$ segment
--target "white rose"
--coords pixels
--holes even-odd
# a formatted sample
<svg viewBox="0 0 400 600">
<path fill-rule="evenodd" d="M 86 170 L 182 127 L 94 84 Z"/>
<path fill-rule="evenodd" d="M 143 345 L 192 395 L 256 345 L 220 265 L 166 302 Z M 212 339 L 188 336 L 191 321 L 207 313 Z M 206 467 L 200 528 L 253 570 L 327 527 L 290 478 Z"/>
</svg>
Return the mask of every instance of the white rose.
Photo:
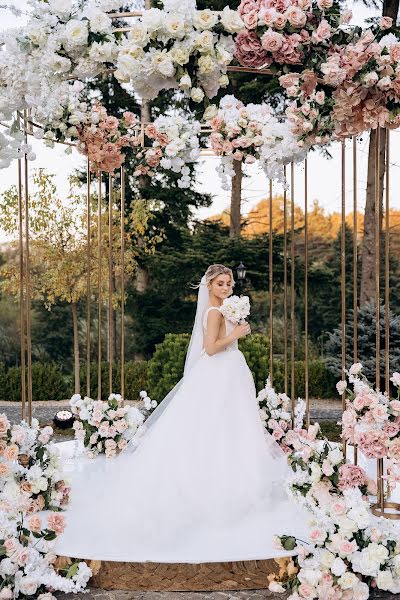
<svg viewBox="0 0 400 600">
<path fill-rule="evenodd" d="M 166 77 L 172 77 L 175 73 L 175 68 L 172 61 L 167 58 L 159 63 L 158 65 L 158 69 L 160 73 Z"/>
<path fill-rule="evenodd" d="M 138 22 L 133 25 L 129 33 L 129 39 L 136 45 L 144 47 L 149 41 L 149 37 L 148 32 L 146 27 L 144 27 L 142 23 Z"/>
<path fill-rule="evenodd" d="M 145 11 L 141 18 L 141 22 L 146 29 L 147 29 L 150 34 L 162 27 L 164 18 L 165 18 L 165 13 L 159 9 L 155 8 L 150 9 Z"/>
<path fill-rule="evenodd" d="M 27 577 L 22 577 L 19 583 L 20 592 L 24 595 L 32 596 L 36 593 L 38 586 L 37 582 L 33 578 Z"/>
<path fill-rule="evenodd" d="M 200 102 L 202 101 L 204 97 L 204 93 L 202 89 L 197 87 L 193 87 L 191 91 L 190 96 L 194 102 Z"/>
<path fill-rule="evenodd" d="M 207 121 L 215 117 L 218 113 L 218 109 L 216 105 L 210 104 L 205 111 L 203 115 L 203 119 L 206 121 Z M 261 393 L 262 392 L 260 392 L 259 397 Z"/>
<path fill-rule="evenodd" d="M 322 473 L 328 477 L 332 475 L 334 471 L 333 467 L 329 460 L 325 459 L 322 464 Z"/>
<path fill-rule="evenodd" d="M 229 77 L 226 75 L 222 75 L 218 80 L 220 87 L 224 88 L 228 86 L 229 84 Z"/>
<path fill-rule="evenodd" d="M 75 19 L 71 19 L 65 26 L 64 35 L 67 45 L 75 46 L 76 45 L 78 46 L 87 44 L 88 38 L 88 32 L 87 21 L 83 21 Z"/>
<path fill-rule="evenodd" d="M 193 24 L 196 29 L 203 30 L 208 30 L 213 28 L 218 21 L 218 17 L 215 13 L 208 9 L 200 11 L 195 11 L 193 19 Z"/>
<path fill-rule="evenodd" d="M 27 31 L 28 36 L 34 45 L 40 46 L 45 42 L 47 38 L 48 32 L 45 27 L 37 27 L 31 29 Z"/>
<path fill-rule="evenodd" d="M 392 574 L 390 570 L 386 570 L 384 571 L 380 571 L 378 572 L 377 581 L 377 587 L 382 590 L 390 590 L 391 587 L 393 583 L 393 578 Z"/>
<path fill-rule="evenodd" d="M 351 559 L 353 570 L 360 573 L 364 575 L 375 577 L 379 570 L 379 562 L 372 559 L 367 550 L 369 550 L 365 547 L 361 552 L 357 552 L 353 554 Z"/>
<path fill-rule="evenodd" d="M 299 581 L 306 582 L 314 587 L 316 587 L 322 578 L 322 574 L 321 570 L 314 568 L 305 568 L 303 567 L 298 574 Z"/>
<path fill-rule="evenodd" d="M 67 58 L 61 56 L 57 54 L 52 54 L 54 55 L 50 55 L 46 62 L 49 67 L 53 72 L 60 73 L 65 73 L 69 71 L 71 67 L 71 61 Z"/>
<path fill-rule="evenodd" d="M 341 576 L 346 572 L 347 568 L 345 563 L 340 557 L 336 557 L 332 563 L 330 568 L 332 573 L 337 576 Z"/>
<path fill-rule="evenodd" d="M 388 549 L 384 545 L 376 543 L 377 542 L 372 542 L 367 548 L 368 552 L 372 559 L 382 563 L 388 558 L 389 554 L 389 553 Z"/>
<path fill-rule="evenodd" d="M 231 33 L 236 33 L 240 31 L 244 28 L 244 23 L 240 17 L 237 11 L 232 10 L 227 6 L 225 6 L 222 12 L 221 17 L 221 22 L 225 30 Z"/>
<path fill-rule="evenodd" d="M 192 84 L 190 76 L 187 74 L 186 74 L 180 79 L 179 83 L 179 87 L 180 87 L 184 90 L 188 90 L 190 89 Z"/>
<path fill-rule="evenodd" d="M 217 44 L 215 50 L 216 48 L 216 55 L 218 63 L 225 66 L 229 64 L 232 60 L 232 53 L 227 50 L 223 45 Z"/>
<path fill-rule="evenodd" d="M 355 376 L 353 375 L 358 375 L 361 371 L 363 367 L 361 363 L 355 363 L 350 367 L 349 372 L 349 374 Z"/>
<path fill-rule="evenodd" d="M 133 74 L 140 69 L 140 63 L 134 58 L 128 54 L 120 54 L 118 58 L 117 64 L 117 68 L 114 74 L 118 81 L 125 83 L 129 82 Z"/>
<path fill-rule="evenodd" d="M 398 387 L 400 386 L 400 373 L 396 372 L 395 371 L 390 379 L 395 386 Z"/>
<path fill-rule="evenodd" d="M 320 552 L 319 556 L 320 564 L 322 569 L 330 569 L 331 566 L 335 559 L 335 555 L 327 549 L 323 548 Z"/>
<path fill-rule="evenodd" d="M 172 37 L 177 38 L 182 38 L 185 34 L 185 21 L 178 15 L 171 14 L 166 17 L 164 24 L 165 29 L 169 32 Z"/>
<path fill-rule="evenodd" d="M 339 447 L 335 447 L 334 449 L 329 452 L 328 453 L 327 457 L 329 461 L 330 461 L 333 466 L 338 465 L 343 459 L 343 454 L 341 451 Z"/>
<path fill-rule="evenodd" d="M 214 45 L 214 38 L 212 32 L 211 32 L 207 30 L 200 33 L 198 34 L 195 39 L 195 46 L 198 48 L 200 52 L 204 52 L 212 50 L 212 49 Z"/>
<path fill-rule="evenodd" d="M 285 589 L 279 582 L 275 581 L 271 581 L 268 587 L 269 591 L 276 593 L 282 593 L 286 591 Z"/>
<path fill-rule="evenodd" d="M 322 474 L 320 466 L 316 463 L 312 463 L 311 466 L 311 479 L 313 483 L 315 483 L 319 481 L 321 477 L 321 473 Z"/>
<path fill-rule="evenodd" d="M 200 73 L 205 75 L 210 74 L 214 71 L 215 67 L 215 63 L 210 55 L 204 55 L 199 57 L 198 63 L 199 71 Z"/>
<path fill-rule="evenodd" d="M 346 572 L 339 578 L 338 582 L 339 586 L 343 589 L 348 589 L 353 588 L 355 584 L 359 581 L 355 574 L 350 572 Z"/>
<path fill-rule="evenodd" d="M 176 63 L 182 66 L 187 63 L 189 62 L 190 56 L 188 50 L 185 49 L 179 46 L 174 45 L 169 52 L 169 54 L 172 60 Z"/>
<path fill-rule="evenodd" d="M 336 385 L 336 388 L 339 394 L 339 395 L 343 395 L 347 387 L 347 383 L 345 380 L 341 380 L 343 381 L 339 381 Z"/>
</svg>

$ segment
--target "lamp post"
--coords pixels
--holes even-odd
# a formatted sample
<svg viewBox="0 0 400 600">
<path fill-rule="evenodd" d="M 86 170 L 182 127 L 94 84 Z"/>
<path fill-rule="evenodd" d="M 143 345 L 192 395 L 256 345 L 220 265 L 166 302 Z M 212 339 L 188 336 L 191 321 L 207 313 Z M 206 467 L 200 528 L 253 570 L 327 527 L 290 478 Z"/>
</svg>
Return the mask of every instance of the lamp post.
<svg viewBox="0 0 400 600">
<path fill-rule="evenodd" d="M 236 269 L 237 273 L 238 280 L 240 283 L 240 287 L 241 291 L 243 289 L 243 285 L 246 277 L 246 268 L 242 262 L 240 262 L 240 263 Z"/>
</svg>

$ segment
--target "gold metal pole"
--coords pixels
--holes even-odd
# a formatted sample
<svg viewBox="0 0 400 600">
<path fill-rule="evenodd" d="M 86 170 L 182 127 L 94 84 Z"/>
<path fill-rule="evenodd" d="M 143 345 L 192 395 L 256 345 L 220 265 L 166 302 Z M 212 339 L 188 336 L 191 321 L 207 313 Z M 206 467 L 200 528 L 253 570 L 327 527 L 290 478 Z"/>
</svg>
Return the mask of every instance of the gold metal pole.
<svg viewBox="0 0 400 600">
<path fill-rule="evenodd" d="M 390 131 L 387 127 L 385 131 L 386 137 L 386 170 L 385 211 L 386 215 L 385 222 L 385 388 L 387 393 L 389 393 L 390 385 L 390 369 L 389 354 L 390 350 L 389 313 L 390 288 L 389 269 L 390 247 L 390 205 L 389 201 L 390 181 L 390 164 L 389 160 L 390 156 Z"/>
<path fill-rule="evenodd" d="M 125 366 L 124 362 L 125 352 L 124 306 L 125 300 L 125 276 L 124 269 L 125 233 L 124 224 L 125 226 L 125 172 L 124 167 L 121 167 L 121 358 L 121 377 L 120 392 L 123 399 L 124 399 L 125 389 Z"/>
<path fill-rule="evenodd" d="M 25 306 L 26 312 L 26 339 L 27 361 L 27 384 L 28 406 L 28 423 L 31 424 L 32 420 L 32 373 L 31 340 L 31 293 L 30 270 L 30 251 L 29 244 L 30 240 L 29 231 L 29 177 L 28 160 L 25 153 L 24 160 L 25 207 L 25 272 L 26 294 Z M 26 110 L 24 110 L 24 123 L 25 143 L 27 143 L 27 137 L 28 125 L 27 121 L 28 115 Z"/>
<path fill-rule="evenodd" d="M 273 385 L 273 259 L 272 255 L 273 249 L 272 237 L 273 229 L 272 225 L 273 213 L 272 183 L 271 178 L 269 181 L 269 285 L 270 307 L 269 317 L 270 323 L 270 336 L 269 334 L 270 342 L 270 375 L 271 385 Z"/>
<path fill-rule="evenodd" d="M 305 315 L 304 313 L 305 333 L 304 347 L 305 361 L 305 390 L 306 412 L 306 427 L 308 428 L 310 424 L 309 388 L 309 376 L 308 353 L 308 159 L 306 158 L 304 162 L 305 169 L 304 174 L 304 187 L 305 225 L 304 229 L 305 241 L 305 250 L 304 285 L 304 307 Z"/>
<path fill-rule="evenodd" d="M 113 238 L 112 205 L 113 183 L 112 175 L 109 173 L 109 204 L 108 208 L 109 226 L 108 236 L 109 240 L 108 265 L 109 278 L 108 285 L 108 349 L 109 371 L 109 393 L 111 394 L 113 390 L 113 307 L 112 302 L 113 280 L 113 261 L 112 256 Z"/>
<path fill-rule="evenodd" d="M 20 310 L 20 349 L 21 371 L 21 382 L 22 420 L 26 420 L 26 374 L 25 351 L 25 318 L 24 269 L 24 256 L 23 233 L 23 217 L 22 164 L 22 159 L 18 159 L 18 211 L 19 233 L 19 288 Z"/>
<path fill-rule="evenodd" d="M 376 131 L 375 160 L 375 291 L 376 313 L 376 386 L 378 390 L 380 387 L 380 127 L 378 127 Z"/>
<path fill-rule="evenodd" d="M 356 136 L 353 136 L 353 331 L 354 364 L 358 362 L 358 263 L 358 221 L 357 182 L 357 140 Z M 355 465 L 357 465 L 358 459 L 356 443 L 353 448 L 353 461 Z"/>
<path fill-rule="evenodd" d="M 286 395 L 288 392 L 288 355 L 287 314 L 287 192 L 285 187 L 283 195 L 284 221 L 284 236 L 283 243 L 284 265 L 284 296 L 283 300 L 284 308 L 283 306 L 284 314 L 283 320 L 284 326 L 284 391 Z M 284 178 L 286 182 L 287 169 L 285 165 L 284 168 Z"/>
<path fill-rule="evenodd" d="M 101 331 L 102 309 L 101 305 L 102 301 L 102 291 L 101 287 L 102 279 L 102 258 L 101 254 L 102 238 L 101 240 L 102 232 L 102 228 L 101 224 L 102 216 L 102 209 L 101 205 L 102 195 L 102 172 L 98 170 L 98 233 L 97 231 L 98 239 L 98 398 L 100 401 L 102 394 L 102 384 L 101 363 L 102 355 L 101 350 L 102 346 L 101 341 Z"/>
<path fill-rule="evenodd" d="M 342 354 L 341 358 L 342 366 L 342 379 L 345 379 L 346 361 L 346 219 L 346 150 L 345 141 L 342 141 L 341 148 L 341 323 L 342 345 Z M 343 453 L 346 457 L 346 440 L 343 436 L 342 442 L 343 446 Z M 342 410 L 346 410 L 345 397 L 343 393 L 342 398 Z"/>
<path fill-rule="evenodd" d="M 295 412 L 294 414 L 295 406 L 295 286 L 295 250 L 294 227 L 295 214 L 294 210 L 294 195 L 295 191 L 294 182 L 294 164 L 292 161 L 291 166 L 291 298 L 290 307 L 291 329 L 291 392 L 292 414 L 292 426 L 294 427 Z"/>
<path fill-rule="evenodd" d="M 90 374 L 91 366 L 90 362 L 91 346 L 90 332 L 91 326 L 91 200 L 90 187 L 91 181 L 90 162 L 88 158 L 87 163 L 87 204 L 86 208 L 87 212 L 87 245 L 86 268 L 87 272 L 86 275 L 87 279 L 86 281 L 87 285 L 86 294 L 86 393 L 87 397 L 90 397 Z"/>
</svg>

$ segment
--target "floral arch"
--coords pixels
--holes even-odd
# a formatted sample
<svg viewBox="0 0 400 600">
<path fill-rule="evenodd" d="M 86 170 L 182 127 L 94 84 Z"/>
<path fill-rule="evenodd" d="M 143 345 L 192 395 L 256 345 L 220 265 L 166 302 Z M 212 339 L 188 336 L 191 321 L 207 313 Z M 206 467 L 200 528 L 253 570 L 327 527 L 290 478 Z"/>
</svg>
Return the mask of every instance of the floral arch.
<svg viewBox="0 0 400 600">
<path fill-rule="evenodd" d="M 197 160 L 203 149 L 201 137 L 208 136 L 208 150 L 222 157 L 218 170 L 226 186 L 233 174 L 234 161 L 249 163 L 258 160 L 270 180 L 285 180 L 285 166 L 304 160 L 310 148 L 352 138 L 369 129 L 394 128 L 400 124 L 400 37 L 397 26 L 386 16 L 365 30 L 350 25 L 351 15 L 334 0 L 242 0 L 237 12 L 225 7 L 223 11 L 197 10 L 194 1 L 165 0 L 163 8 L 119 13 L 120 0 L 88 0 L 82 3 L 71 0 L 29 0 L 30 14 L 26 26 L 2 34 L 0 56 L 0 119 L 4 129 L 0 137 L 0 167 L 8 167 L 14 158 L 19 161 L 20 209 L 28 211 L 29 196 L 26 184 L 24 204 L 21 167 L 24 163 L 27 184 L 28 162 L 35 159 L 28 142 L 31 135 L 50 146 L 59 143 L 75 147 L 88 157 L 88 168 L 98 176 L 100 212 L 102 172 L 112 175 L 121 169 L 121 222 L 124 214 L 124 163 L 131 160 L 137 177 L 166 169 L 180 174 L 179 185 L 184 189 L 190 182 L 188 165 Z M 345 410 L 344 455 L 328 445 L 312 446 L 319 427 L 310 426 L 308 388 L 306 403 L 307 429 L 286 438 L 287 449 L 305 452 L 295 459 L 303 469 L 296 485 L 298 493 L 309 498 L 322 525 L 313 529 L 314 547 L 302 550 L 285 585 L 299 591 L 297 597 L 367 598 L 370 583 L 397 593 L 400 588 L 398 532 L 389 520 L 378 531 L 370 525 L 367 496 L 368 480 L 360 467 L 346 464 L 346 442 L 354 443 L 364 424 L 360 398 Z M 191 112 L 161 116 L 152 123 L 141 122 L 135 114 L 126 111 L 120 119 L 108 114 L 103 106 L 84 103 L 80 95 L 89 77 L 110 73 L 145 101 L 153 99 L 164 90 L 172 89 L 189 99 L 189 109 L 197 105 L 205 110 L 200 123 Z M 269 104 L 245 106 L 229 94 L 215 104 L 211 102 L 229 83 L 229 73 L 236 70 L 275 79 L 285 100 L 285 110 L 275 111 Z M 90 576 L 84 565 L 72 565 L 66 572 L 68 580 L 57 578 L 45 555 L 34 555 L 41 570 L 38 576 L 40 586 L 3 577 L 0 597 L 5 600 L 22 595 L 37 597 L 48 588 L 79 592 Z M 392 453 L 398 450 L 399 401 L 394 400 L 386 410 L 392 427 L 371 440 L 360 440 L 378 462 L 378 497 L 373 510 L 387 517 L 382 476 L 383 458 L 393 458 L 383 442 L 390 436 Z M 294 397 L 292 392 L 292 416 L 287 411 L 289 399 L 275 394 L 269 383 L 259 399 L 271 419 L 276 406 L 294 426 Z M 369 388 L 356 365 L 348 374 L 372 405 L 388 406 L 381 393 Z M 60 532 L 61 524 L 53 519 L 45 530 L 38 521 L 30 523 L 30 531 L 48 542 Z M 67 494 L 65 484 L 54 475 L 49 475 L 49 489 L 60 505 Z M 26 452 L 33 460 L 48 437 L 30 433 Z M 26 271 L 21 270 L 23 309 L 29 314 L 29 262 Z M 28 362 L 28 420 L 32 422 L 32 397 L 29 356 L 30 330 L 27 318 Z M 329 515 L 324 512 L 326 496 L 331 490 L 340 497 Z M 388 473 L 394 486 L 399 479 L 396 459 Z M 16 434 L 6 421 L 0 423 L 9 442 Z M 23 521 L 9 535 L 26 537 Z M 279 541 L 288 550 L 296 541 L 287 536 Z M 29 230 L 25 234 L 25 259 L 29 254 Z M 357 534 L 355 541 L 347 540 L 348 526 Z M 273 292 L 273 267 L 270 263 L 270 296 Z M 346 384 L 339 386 L 344 408 Z M 272 581 L 271 590 L 284 591 L 281 585 Z M 121 238 L 121 261 L 125 260 L 123 234 Z M 380 348 L 377 342 L 377 374 L 379 370 Z M 133 17 L 133 26 L 118 22 Z M 342 213 L 342 241 L 345 233 L 345 217 Z M 377 299 L 379 295 L 379 263 L 377 267 Z M 342 271 L 342 302 L 346 272 Z M 343 372 L 346 366 L 346 351 L 344 347 Z M 389 391 L 389 372 L 384 381 Z M 6 507 L 11 513 L 10 494 Z M 345 339 L 345 317 L 341 329 Z M 376 320 L 379 339 L 379 311 Z M 342 246 L 342 266 L 346 262 Z M 392 381 L 398 387 L 399 377 Z"/>
</svg>

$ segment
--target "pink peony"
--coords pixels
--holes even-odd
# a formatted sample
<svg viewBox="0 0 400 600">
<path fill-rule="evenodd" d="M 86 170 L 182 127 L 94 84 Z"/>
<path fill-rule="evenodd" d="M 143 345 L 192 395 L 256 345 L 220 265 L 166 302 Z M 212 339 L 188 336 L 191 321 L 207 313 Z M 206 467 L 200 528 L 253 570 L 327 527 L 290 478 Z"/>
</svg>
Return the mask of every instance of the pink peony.
<svg viewBox="0 0 400 600">
<path fill-rule="evenodd" d="M 260 1 L 258 0 L 242 0 L 238 8 L 238 10 L 239 14 L 243 21 L 243 17 L 253 11 L 258 11 L 260 7 Z"/>
<path fill-rule="evenodd" d="M 388 456 L 393 459 L 400 460 L 400 439 L 396 439 L 392 441 L 389 444 Z"/>
<path fill-rule="evenodd" d="M 387 435 L 380 431 L 368 431 L 357 435 L 356 437 L 356 441 L 358 444 L 362 453 L 368 458 L 384 458 L 387 454 Z M 399 442 L 400 445 L 400 439 Z M 400 452 L 400 446 L 399 449 Z"/>
<path fill-rule="evenodd" d="M 383 430 L 390 438 L 394 437 L 399 433 L 400 427 L 398 423 L 392 422 L 386 422 L 383 428 Z"/>
<path fill-rule="evenodd" d="M 338 488 L 343 491 L 344 489 L 358 487 L 366 483 L 366 474 L 364 469 L 357 465 L 353 465 L 348 463 L 340 466 L 339 471 L 339 477 Z"/>
</svg>

